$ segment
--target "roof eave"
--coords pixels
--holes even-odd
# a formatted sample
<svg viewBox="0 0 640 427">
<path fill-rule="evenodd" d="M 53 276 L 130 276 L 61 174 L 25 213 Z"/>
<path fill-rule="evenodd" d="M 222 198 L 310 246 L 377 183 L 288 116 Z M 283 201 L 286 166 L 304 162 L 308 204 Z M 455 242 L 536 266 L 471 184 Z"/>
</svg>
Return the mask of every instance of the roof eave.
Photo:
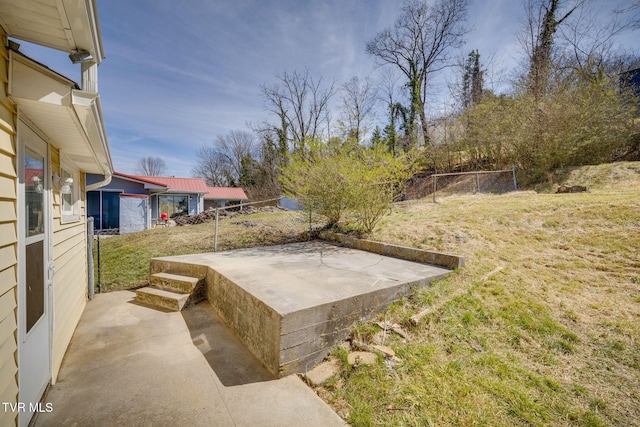
<svg viewBox="0 0 640 427">
<path fill-rule="evenodd" d="M 74 89 L 74 83 L 23 55 L 11 51 L 9 76 L 8 95 L 22 113 L 51 139 L 54 145 L 65 152 L 68 158 L 75 163 L 81 171 L 104 175 L 109 178 L 114 171 L 103 121 L 100 100 L 97 94 Z"/>
<path fill-rule="evenodd" d="M 105 56 L 103 43 L 100 30 L 96 0 L 41 0 L 38 6 L 49 9 L 49 13 L 40 13 L 33 9 L 33 4 L 11 0 L 0 0 L 0 23 L 8 36 L 65 52 L 70 53 L 81 51 L 88 51 L 92 57 L 92 62 L 99 64 Z"/>
</svg>

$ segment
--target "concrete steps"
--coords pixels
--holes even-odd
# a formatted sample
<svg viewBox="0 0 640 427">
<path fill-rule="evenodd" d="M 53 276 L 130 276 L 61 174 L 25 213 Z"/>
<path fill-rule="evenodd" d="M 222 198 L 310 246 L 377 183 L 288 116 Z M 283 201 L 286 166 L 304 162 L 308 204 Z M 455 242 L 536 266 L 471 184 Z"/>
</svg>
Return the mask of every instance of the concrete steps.
<svg viewBox="0 0 640 427">
<path fill-rule="evenodd" d="M 152 273 L 150 282 L 153 287 L 179 293 L 192 293 L 201 279 L 192 277 L 162 272 L 153 274 Z"/>
<path fill-rule="evenodd" d="M 150 286 L 136 290 L 136 301 L 147 306 L 173 311 L 180 311 L 187 306 L 198 302 L 202 300 L 206 294 L 203 290 L 205 285 L 203 278 L 193 277 L 174 274 L 166 272 L 161 272 L 150 275 Z"/>
</svg>

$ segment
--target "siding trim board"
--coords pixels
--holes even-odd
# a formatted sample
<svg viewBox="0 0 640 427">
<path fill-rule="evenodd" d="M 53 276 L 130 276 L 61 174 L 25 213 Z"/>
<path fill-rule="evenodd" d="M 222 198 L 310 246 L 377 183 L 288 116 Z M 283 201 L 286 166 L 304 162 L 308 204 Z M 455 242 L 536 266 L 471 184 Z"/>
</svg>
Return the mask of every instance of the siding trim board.
<svg viewBox="0 0 640 427">
<path fill-rule="evenodd" d="M 5 48 L 7 39 L 1 27 L 0 36 L 3 42 L 0 48 L 0 74 L 3 78 L 3 84 L 0 84 L 0 165 L 0 226 L 6 230 L 10 230 L 11 237 L 3 236 L 0 245 L 0 303 L 3 307 L 0 314 L 0 397 L 3 402 L 16 402 L 18 397 L 17 334 L 18 336 L 17 319 L 17 230 L 18 226 L 17 207 L 17 152 L 14 108 L 9 105 L 6 82 L 8 78 L 8 55 Z M 16 424 L 17 414 L 8 412 L 0 414 L 0 425 Z"/>
</svg>

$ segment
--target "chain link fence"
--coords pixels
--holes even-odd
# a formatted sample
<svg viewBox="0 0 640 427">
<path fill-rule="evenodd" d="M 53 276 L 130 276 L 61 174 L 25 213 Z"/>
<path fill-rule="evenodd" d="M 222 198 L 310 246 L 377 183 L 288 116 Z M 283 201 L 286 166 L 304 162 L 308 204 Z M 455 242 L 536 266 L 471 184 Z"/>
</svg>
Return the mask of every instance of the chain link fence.
<svg viewBox="0 0 640 427">
<path fill-rule="evenodd" d="M 517 185 L 515 172 L 515 168 L 506 170 L 490 171 L 479 171 L 452 173 L 435 174 L 427 176 L 415 178 L 407 185 L 406 196 L 408 200 L 414 200 L 430 196 L 435 203 L 437 197 L 444 197 L 456 194 L 469 194 L 484 193 L 501 194 L 512 191 L 517 191 Z"/>
<path fill-rule="evenodd" d="M 243 242 L 248 246 L 259 244 L 287 243 L 310 239 L 318 230 L 326 225 L 326 220 L 322 217 L 303 210 L 292 210 L 282 207 L 280 203 L 283 198 L 276 198 L 268 200 L 213 208 L 196 215 L 186 216 L 176 218 L 175 222 L 177 226 L 213 223 L 213 230 L 214 252 L 229 247 L 228 242 L 233 241 L 233 248 L 244 247 Z M 251 241 L 243 241 L 242 235 L 251 235 Z"/>
<path fill-rule="evenodd" d="M 127 234 L 119 235 L 112 230 L 101 230 L 96 232 L 88 226 L 87 236 L 94 248 L 89 248 L 94 267 L 93 274 L 89 272 L 94 279 L 95 291 L 99 292 L 123 289 L 134 289 L 148 284 L 149 259 L 156 257 L 213 252 L 290 243 L 310 240 L 327 223 L 325 218 L 302 210 L 288 209 L 281 206 L 281 198 L 241 204 L 210 209 L 195 215 L 177 217 L 155 225 L 159 229 Z"/>
</svg>

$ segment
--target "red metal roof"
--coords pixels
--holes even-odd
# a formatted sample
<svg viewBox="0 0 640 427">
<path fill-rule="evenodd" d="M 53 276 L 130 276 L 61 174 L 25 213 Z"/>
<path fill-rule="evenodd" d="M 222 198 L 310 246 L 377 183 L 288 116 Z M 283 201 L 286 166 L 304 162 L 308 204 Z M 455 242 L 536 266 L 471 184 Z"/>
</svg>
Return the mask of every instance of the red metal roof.
<svg viewBox="0 0 640 427">
<path fill-rule="evenodd" d="M 167 187 L 169 192 L 201 193 L 204 194 L 208 192 L 205 180 L 201 178 L 182 178 L 158 176 L 146 177 L 148 176 L 137 176 L 131 175 L 128 177 L 135 179 L 148 182 L 153 184 L 160 185 Z"/>
<path fill-rule="evenodd" d="M 247 200 L 248 198 L 242 188 L 228 187 L 207 187 L 208 192 L 204 197 L 205 199 L 224 200 Z"/>
<path fill-rule="evenodd" d="M 158 181 L 155 181 L 153 176 L 138 176 L 126 174 L 119 172 L 114 172 L 113 175 L 141 182 L 159 186 L 166 187 L 166 185 Z"/>
</svg>

